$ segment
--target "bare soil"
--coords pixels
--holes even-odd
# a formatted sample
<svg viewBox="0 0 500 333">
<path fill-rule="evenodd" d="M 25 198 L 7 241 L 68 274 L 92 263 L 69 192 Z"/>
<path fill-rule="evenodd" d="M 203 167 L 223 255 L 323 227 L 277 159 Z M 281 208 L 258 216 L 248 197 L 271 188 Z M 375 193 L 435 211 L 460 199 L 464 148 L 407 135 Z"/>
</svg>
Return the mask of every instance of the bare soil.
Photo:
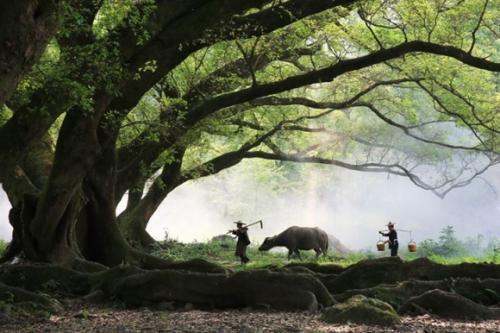
<svg viewBox="0 0 500 333">
<path fill-rule="evenodd" d="M 326 324 L 319 320 L 319 314 L 312 314 L 305 312 L 286 312 L 268 311 L 262 312 L 250 310 L 212 311 L 153 311 L 146 309 L 122 310 L 99 306 L 85 307 L 79 304 L 74 304 L 58 315 L 53 315 L 46 319 L 38 320 L 25 320 L 21 321 L 0 316 L 0 332 L 7 332 L 150 332 L 216 332 L 220 333 L 233 332 L 247 333 L 268 332 L 360 332 L 394 332 L 449 333 L 454 332 L 495 333 L 500 332 L 500 320 L 474 322 L 445 320 L 433 318 L 429 316 L 407 317 L 402 318 L 403 324 L 392 328 L 352 325 L 336 325 Z"/>
</svg>

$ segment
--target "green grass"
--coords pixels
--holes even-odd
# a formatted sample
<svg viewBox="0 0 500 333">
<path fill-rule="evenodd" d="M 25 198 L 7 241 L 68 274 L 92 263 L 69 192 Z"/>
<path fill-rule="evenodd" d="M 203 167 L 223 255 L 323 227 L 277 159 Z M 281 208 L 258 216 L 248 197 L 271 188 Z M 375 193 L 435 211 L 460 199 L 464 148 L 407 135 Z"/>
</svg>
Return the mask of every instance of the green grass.
<svg viewBox="0 0 500 333">
<path fill-rule="evenodd" d="M 8 244 L 6 241 L 0 239 L 0 257 L 2 256 L 6 249 Z"/>
<path fill-rule="evenodd" d="M 244 266 L 239 264 L 239 260 L 234 255 L 235 245 L 235 241 L 231 240 L 224 241 L 212 241 L 205 243 L 190 243 L 186 244 L 174 241 L 164 241 L 158 247 L 153 250 L 153 254 L 163 258 L 172 259 L 178 261 L 188 260 L 196 258 L 201 258 L 237 270 L 252 269 L 259 268 L 271 265 L 282 266 L 292 262 L 300 262 L 295 258 L 288 262 L 287 252 L 274 252 L 276 251 L 264 252 L 258 251 L 258 245 L 250 246 L 246 252 L 252 262 Z M 343 266 L 349 266 L 361 260 L 379 257 L 388 255 L 387 251 L 382 253 L 366 251 L 360 251 L 341 256 L 331 253 L 326 257 L 321 256 L 317 262 L 320 264 L 334 263 Z M 448 257 L 433 255 L 428 256 L 429 259 L 435 262 L 443 264 L 457 264 L 466 262 L 470 263 L 485 262 L 500 264 L 500 252 L 487 251 L 484 256 L 476 256 L 468 255 Z M 302 251 L 301 254 L 304 262 L 309 261 L 315 261 L 314 251 Z M 418 253 L 410 253 L 403 250 L 399 255 L 406 260 L 412 260 L 419 257 Z M 5 240 L 0 240 L 0 257 L 4 252 L 8 244 Z"/>
<path fill-rule="evenodd" d="M 293 262 L 300 261 L 294 257 L 290 262 L 287 258 L 287 252 L 269 251 L 265 252 L 259 251 L 257 245 L 253 246 L 252 245 L 247 248 L 247 256 L 252 260 L 248 264 L 243 266 L 239 264 L 239 259 L 234 255 L 236 242 L 232 241 L 212 241 L 205 243 L 190 243 L 186 244 L 174 241 L 162 242 L 160 246 L 153 251 L 154 255 L 164 258 L 181 261 L 197 258 L 201 258 L 228 267 L 238 270 L 259 268 L 271 265 L 281 266 Z M 332 263 L 347 266 L 366 258 L 372 257 L 372 254 L 358 253 L 354 253 L 341 257 L 331 253 L 326 257 L 321 256 L 317 261 L 319 264 Z M 302 251 L 301 254 L 303 261 L 315 261 L 315 255 L 313 251 Z"/>
<path fill-rule="evenodd" d="M 249 246 L 247 250 L 247 255 L 251 260 L 249 264 L 243 266 L 239 264 L 238 258 L 234 256 L 235 245 L 235 241 L 231 240 L 223 241 L 212 241 L 205 243 L 190 243 L 186 244 L 174 241 L 161 242 L 161 247 L 156 248 L 153 252 L 156 256 L 180 261 L 201 258 L 231 268 L 238 270 L 251 269 L 259 268 L 271 265 L 281 266 L 289 263 L 286 252 L 275 252 L 277 251 L 264 252 L 258 251 L 258 246 Z M 332 263 L 347 266 L 355 263 L 361 260 L 389 255 L 388 251 L 379 253 L 381 252 L 353 252 L 343 256 L 338 255 L 331 253 L 326 257 L 321 256 L 317 262 L 320 264 Z M 500 265 L 500 253 L 495 257 L 493 252 L 482 257 L 466 256 L 445 258 L 445 257 L 434 255 L 430 256 L 429 259 L 442 264 L 455 264 L 465 262 L 494 262 Z M 314 251 L 302 251 L 301 254 L 304 262 L 309 261 L 315 261 Z M 412 260 L 418 258 L 418 254 L 409 252 L 402 250 L 399 255 L 406 260 Z M 292 259 L 292 262 L 298 262 L 298 259 Z"/>
</svg>

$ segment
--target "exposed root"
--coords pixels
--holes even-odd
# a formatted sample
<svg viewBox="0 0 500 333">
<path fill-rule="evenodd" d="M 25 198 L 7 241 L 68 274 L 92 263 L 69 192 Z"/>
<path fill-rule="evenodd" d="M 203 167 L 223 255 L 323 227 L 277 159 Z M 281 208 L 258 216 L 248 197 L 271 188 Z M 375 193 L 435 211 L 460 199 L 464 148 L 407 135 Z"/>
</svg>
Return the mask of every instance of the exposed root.
<svg viewBox="0 0 500 333">
<path fill-rule="evenodd" d="M 128 261 L 130 264 L 138 266 L 144 269 L 167 269 L 184 270 L 196 272 L 215 273 L 225 273 L 229 271 L 221 266 L 202 259 L 194 259 L 180 262 L 176 262 L 151 255 L 138 250 L 130 249 L 130 258 Z"/>
<path fill-rule="evenodd" d="M 316 273 L 327 274 L 339 274 L 346 270 L 347 269 L 339 265 L 333 264 L 326 264 L 322 265 L 317 263 L 291 263 L 283 267 L 286 267 L 284 268 L 304 267 Z"/>
<path fill-rule="evenodd" d="M 489 308 L 483 305 L 474 302 L 458 294 L 435 289 L 418 296 L 410 298 L 406 303 L 402 305 L 398 311 L 403 314 L 417 315 L 426 314 L 430 314 L 445 318 L 465 320 L 475 320 L 500 319 L 500 309 L 494 308 Z"/>
<path fill-rule="evenodd" d="M 0 281 L 7 285 L 22 288 L 31 291 L 40 291 L 48 293 L 53 293 L 67 295 L 82 295 L 88 292 L 90 289 L 88 274 L 53 265 L 31 264 L 25 264 L 23 265 L 4 265 L 0 266 Z"/>
<path fill-rule="evenodd" d="M 184 270 L 193 272 L 210 273 L 222 273 L 226 274 L 232 271 L 221 266 L 207 261 L 202 259 L 192 259 L 192 260 L 180 262 L 174 262 L 166 266 L 165 269 Z"/>
<path fill-rule="evenodd" d="M 51 313 L 55 313 L 61 311 L 62 309 L 61 305 L 55 300 L 46 296 L 34 293 L 20 288 L 8 286 L 0 282 L 0 311 L 2 306 L 9 304 L 16 307 L 14 310 L 35 311 L 45 311 Z"/>
<path fill-rule="evenodd" d="M 451 275 L 460 276 L 496 276 L 500 266 L 487 264 L 444 266 L 422 260 L 405 263 L 395 257 L 361 262 L 348 268 L 339 274 L 327 274 L 320 272 L 316 265 L 292 265 L 274 270 L 255 270 L 235 273 L 215 264 L 200 259 L 184 262 L 161 261 L 162 270 L 145 270 L 137 266 L 123 265 L 108 269 L 81 261 L 84 272 L 53 265 L 29 264 L 0 266 L 0 282 L 12 287 L 17 287 L 32 291 L 39 291 L 57 296 L 74 297 L 88 295 L 87 300 L 105 300 L 116 299 L 130 306 L 155 306 L 162 303 L 180 307 L 190 304 L 200 308 L 239 308 L 246 307 L 312 311 L 334 304 L 334 298 L 344 301 L 357 294 L 385 301 L 396 308 L 409 302 L 415 297 L 435 289 L 452 292 L 478 303 L 489 305 L 497 304 L 500 300 L 500 279 L 452 278 L 435 281 L 415 280 L 403 281 L 407 278 L 421 277 L 426 279 Z M 429 311 L 421 304 L 413 302 L 407 311 L 418 309 L 422 312 Z M 332 297 L 325 285 L 331 290 L 341 292 Z M 332 265 L 325 272 L 338 269 Z M 379 284 L 387 281 L 393 284 Z"/>
<path fill-rule="evenodd" d="M 408 262 L 404 262 L 397 257 L 362 261 L 349 267 L 343 272 L 337 276 L 333 276 L 323 280 L 326 286 L 332 293 L 337 294 L 348 290 L 368 288 L 376 286 L 383 283 L 394 283 L 411 279 L 422 280 L 442 280 L 448 278 L 456 278 L 460 277 L 485 279 L 487 278 L 500 279 L 500 265 L 488 264 L 476 264 L 466 263 L 458 265 L 443 265 L 432 262 L 425 258 L 418 259 Z"/>
<path fill-rule="evenodd" d="M 328 306 L 333 304 L 334 300 L 323 285 L 316 278 L 302 274 L 291 274 L 272 272 L 264 270 L 241 272 L 228 276 L 221 274 L 211 274 L 166 270 L 162 271 L 151 271 L 133 275 L 120 280 L 105 291 L 129 305 L 138 306 L 150 303 L 168 302 L 191 303 L 200 307 L 211 308 L 266 307 L 281 309 L 307 310 L 314 311 L 320 306 Z"/>
<path fill-rule="evenodd" d="M 367 297 L 377 298 L 390 304 L 396 308 L 400 306 L 410 298 L 420 295 L 428 291 L 436 289 L 446 291 L 455 292 L 473 301 L 488 306 L 500 303 L 500 279 L 487 279 L 483 280 L 464 278 L 457 279 L 449 279 L 437 281 L 427 281 L 411 280 L 389 285 L 385 284 L 379 285 L 371 288 L 350 290 L 339 294 L 334 295 L 335 299 L 342 302 L 355 295 L 361 294 Z"/>
</svg>

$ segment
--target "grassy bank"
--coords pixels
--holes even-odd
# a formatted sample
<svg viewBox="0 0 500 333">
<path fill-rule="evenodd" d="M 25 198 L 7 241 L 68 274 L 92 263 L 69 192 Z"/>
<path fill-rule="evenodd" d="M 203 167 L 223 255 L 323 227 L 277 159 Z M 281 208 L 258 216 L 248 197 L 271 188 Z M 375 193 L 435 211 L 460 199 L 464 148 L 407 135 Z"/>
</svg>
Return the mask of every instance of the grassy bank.
<svg viewBox="0 0 500 333">
<path fill-rule="evenodd" d="M 204 243 L 182 243 L 175 241 L 165 241 L 160 243 L 158 247 L 153 250 L 153 254 L 160 257 L 182 261 L 197 258 L 202 258 L 237 270 L 244 269 L 250 269 L 273 265 L 281 266 L 290 262 L 285 251 L 279 251 L 262 252 L 258 250 L 258 246 L 249 246 L 247 253 L 252 262 L 244 266 L 240 265 L 238 259 L 234 256 L 235 242 L 232 240 L 217 240 Z M 318 263 L 333 263 L 345 266 L 353 264 L 361 260 L 380 257 L 389 255 L 388 251 L 383 252 L 361 251 L 341 255 L 331 251 L 327 257 L 320 257 Z M 464 262 L 492 262 L 500 264 L 500 252 L 495 257 L 495 253 L 492 249 L 491 253 L 486 251 L 482 256 L 445 256 L 432 254 L 426 257 L 436 262 L 444 264 L 454 264 Z M 403 249 L 400 253 L 401 257 L 406 260 L 414 260 L 422 255 L 418 253 L 410 253 Z M 314 251 L 301 251 L 303 261 L 315 261 Z M 292 261 L 296 262 L 300 260 L 294 258 Z"/>
<path fill-rule="evenodd" d="M 8 244 L 7 242 L 1 239 L 0 240 L 0 256 L 2 256 L 6 249 Z"/>
<path fill-rule="evenodd" d="M 441 230 L 435 239 L 427 239 L 419 242 L 417 252 L 410 253 L 404 245 L 400 246 L 399 256 L 405 260 L 413 260 L 420 257 L 426 257 L 433 261 L 443 264 L 456 264 L 466 262 L 487 262 L 500 264 L 500 240 L 495 237 L 486 237 L 482 235 L 461 239 L 457 237 L 453 226 L 447 226 Z M 242 267 L 234 256 L 235 240 L 230 237 L 222 237 L 206 243 L 194 243 L 184 244 L 169 240 L 162 242 L 154 252 L 157 256 L 178 260 L 187 260 L 195 258 L 201 258 L 237 269 L 248 269 L 261 267 L 269 265 L 281 265 L 289 263 L 286 251 L 276 252 L 277 251 L 263 252 L 258 251 L 258 244 L 248 247 L 248 255 L 252 261 L 247 265 Z M 364 259 L 370 259 L 389 255 L 389 251 L 379 252 L 374 250 L 358 251 L 342 254 L 332 252 L 326 257 L 320 257 L 318 263 L 334 263 L 344 266 L 350 265 Z M 315 261 L 314 251 L 302 251 L 303 261 Z"/>
</svg>

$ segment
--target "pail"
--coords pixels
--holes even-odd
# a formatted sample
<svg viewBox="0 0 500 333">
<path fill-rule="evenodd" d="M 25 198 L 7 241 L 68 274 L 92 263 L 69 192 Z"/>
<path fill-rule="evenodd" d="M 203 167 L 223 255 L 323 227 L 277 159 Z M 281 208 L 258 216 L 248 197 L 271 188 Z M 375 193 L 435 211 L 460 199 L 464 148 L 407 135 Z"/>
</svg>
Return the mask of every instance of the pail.
<svg viewBox="0 0 500 333">
<path fill-rule="evenodd" d="M 378 241 L 376 245 L 377 245 L 377 250 L 380 251 L 384 251 L 385 249 L 385 243 L 382 241 Z"/>
<path fill-rule="evenodd" d="M 416 252 L 417 248 L 417 246 L 416 242 L 412 241 L 411 240 L 408 244 L 408 251 L 411 252 Z"/>
</svg>

